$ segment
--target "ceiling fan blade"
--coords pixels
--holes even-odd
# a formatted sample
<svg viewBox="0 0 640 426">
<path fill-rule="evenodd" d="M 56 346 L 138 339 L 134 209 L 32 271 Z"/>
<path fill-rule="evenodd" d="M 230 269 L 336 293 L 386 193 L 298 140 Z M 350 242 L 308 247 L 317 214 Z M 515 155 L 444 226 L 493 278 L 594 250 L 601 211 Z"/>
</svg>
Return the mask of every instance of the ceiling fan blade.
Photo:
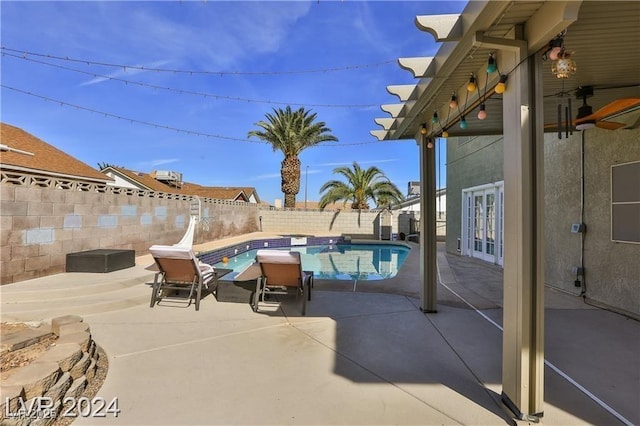
<svg viewBox="0 0 640 426">
<path fill-rule="evenodd" d="M 623 111 L 630 108 L 640 105 L 640 98 L 622 98 L 614 101 L 604 106 L 598 110 L 594 113 L 579 120 L 578 122 L 589 120 L 600 120 L 606 117 Z"/>
<path fill-rule="evenodd" d="M 616 130 L 625 126 L 625 124 L 621 123 L 605 121 L 596 121 L 595 125 L 600 128 L 608 130 Z"/>
</svg>

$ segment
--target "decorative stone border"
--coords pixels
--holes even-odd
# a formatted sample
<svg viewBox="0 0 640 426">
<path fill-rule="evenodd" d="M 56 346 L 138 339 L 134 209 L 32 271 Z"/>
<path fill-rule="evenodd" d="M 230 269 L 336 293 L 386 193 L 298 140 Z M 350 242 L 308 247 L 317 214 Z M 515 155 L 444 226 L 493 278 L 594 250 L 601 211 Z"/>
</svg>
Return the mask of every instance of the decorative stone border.
<svg viewBox="0 0 640 426">
<path fill-rule="evenodd" d="M 28 365 L 8 371 L 0 387 L 0 425 L 50 425 L 59 417 L 64 407 L 65 400 L 77 401 L 96 375 L 97 363 L 100 356 L 97 345 L 91 336 L 89 325 L 83 322 L 83 318 L 74 314 L 55 318 L 51 322 L 51 331 L 59 337 L 54 345 Z"/>
</svg>

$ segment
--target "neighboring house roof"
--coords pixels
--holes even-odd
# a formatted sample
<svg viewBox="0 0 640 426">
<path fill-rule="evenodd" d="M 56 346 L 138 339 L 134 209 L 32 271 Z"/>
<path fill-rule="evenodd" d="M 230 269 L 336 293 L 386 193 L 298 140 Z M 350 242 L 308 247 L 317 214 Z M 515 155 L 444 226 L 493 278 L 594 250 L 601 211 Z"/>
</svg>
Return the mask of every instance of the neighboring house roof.
<svg viewBox="0 0 640 426">
<path fill-rule="evenodd" d="M 189 195 L 193 195 L 201 197 L 228 200 L 250 202 L 252 194 L 256 201 L 261 202 L 254 187 L 209 187 L 187 182 L 182 182 L 172 185 L 159 180 L 153 177 L 153 173 L 147 173 L 130 170 L 116 166 L 108 166 L 102 170 L 102 173 L 109 173 L 117 175 L 141 189 L 149 190 L 153 191 Z"/>
<path fill-rule="evenodd" d="M 104 183 L 111 181 L 111 179 L 90 166 L 36 137 L 20 128 L 4 123 L 0 123 L 1 134 L 2 154 L 0 158 L 0 163 L 3 169 L 12 169 L 17 171 L 93 181 Z"/>
</svg>

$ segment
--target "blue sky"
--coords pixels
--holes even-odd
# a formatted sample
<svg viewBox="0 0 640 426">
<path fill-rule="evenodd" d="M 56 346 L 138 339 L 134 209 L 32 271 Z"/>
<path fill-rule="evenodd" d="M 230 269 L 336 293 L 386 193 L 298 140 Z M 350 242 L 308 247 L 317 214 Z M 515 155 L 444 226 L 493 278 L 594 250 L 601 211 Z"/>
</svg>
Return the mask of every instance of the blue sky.
<svg viewBox="0 0 640 426">
<path fill-rule="evenodd" d="M 306 185 L 309 200 L 318 200 L 320 185 L 333 178 L 332 169 L 357 161 L 362 167 L 377 166 L 405 193 L 408 181 L 419 179 L 418 147 L 414 141 L 378 142 L 368 131 L 380 129 L 373 119 L 388 116 L 379 105 L 400 102 L 386 91 L 387 85 L 416 83 L 411 74 L 397 66 L 398 57 L 433 56 L 439 48 L 430 35 L 415 28 L 415 15 L 461 12 L 467 2 L 335 1 L 304 2 L 183 1 L 162 2 L 1 2 L 2 65 L 1 121 L 18 126 L 95 168 L 104 162 L 139 171 L 166 170 L 182 171 L 185 181 L 211 186 L 254 186 L 262 200 L 272 203 L 283 196 L 280 190 L 280 166 L 283 156 L 265 143 L 241 141 L 269 111 L 287 104 L 313 110 L 340 141 L 306 150 L 301 154 L 302 179 L 297 201 L 304 201 Z M 199 71 L 192 73 L 159 71 L 155 69 Z M 36 53 L 69 59 L 63 60 L 35 55 Z M 131 66 L 112 67 L 95 63 Z M 9 88 L 32 93 L 38 98 Z M 290 73 L 309 70 L 321 72 Z"/>
</svg>

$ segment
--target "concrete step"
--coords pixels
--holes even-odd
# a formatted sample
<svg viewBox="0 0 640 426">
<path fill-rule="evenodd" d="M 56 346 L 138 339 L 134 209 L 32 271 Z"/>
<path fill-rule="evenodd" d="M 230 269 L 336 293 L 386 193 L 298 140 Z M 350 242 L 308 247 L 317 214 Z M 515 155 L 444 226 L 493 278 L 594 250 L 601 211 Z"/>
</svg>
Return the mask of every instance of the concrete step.
<svg viewBox="0 0 640 426">
<path fill-rule="evenodd" d="M 42 298 L 38 300 L 5 302 L 4 297 L 1 306 L 0 320 L 7 322 L 32 321 L 44 321 L 58 316 L 74 314 L 83 316 L 119 310 L 149 303 L 151 292 L 151 287 L 143 282 L 135 285 L 123 288 L 115 288 L 110 291 L 105 291 L 95 294 L 49 300 Z"/>
</svg>

